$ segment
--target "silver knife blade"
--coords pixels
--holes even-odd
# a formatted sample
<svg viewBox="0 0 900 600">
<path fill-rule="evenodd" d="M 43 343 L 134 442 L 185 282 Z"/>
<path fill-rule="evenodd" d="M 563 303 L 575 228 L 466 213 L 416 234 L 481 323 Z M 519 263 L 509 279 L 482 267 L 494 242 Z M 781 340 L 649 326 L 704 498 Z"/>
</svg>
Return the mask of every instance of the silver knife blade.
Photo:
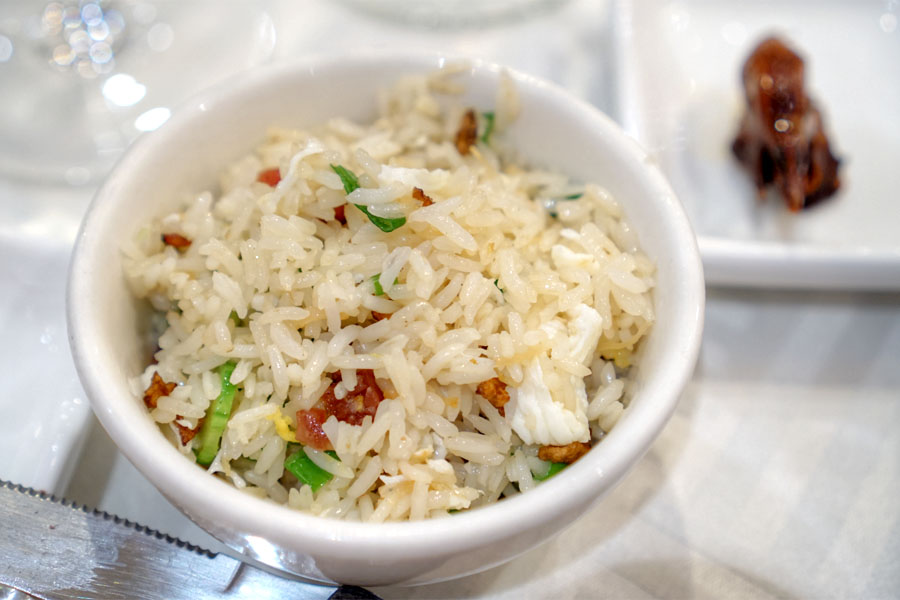
<svg viewBox="0 0 900 600">
<path fill-rule="evenodd" d="M 362 588 L 323 586 L 281 577 L 223 554 L 217 554 L 170 536 L 102 511 L 81 506 L 0 479 L 0 525 L 5 530 L 0 537 L 0 583 L 41 599 L 164 599 L 168 600 L 217 598 L 262 600 L 266 599 L 317 600 L 378 598 Z"/>
</svg>

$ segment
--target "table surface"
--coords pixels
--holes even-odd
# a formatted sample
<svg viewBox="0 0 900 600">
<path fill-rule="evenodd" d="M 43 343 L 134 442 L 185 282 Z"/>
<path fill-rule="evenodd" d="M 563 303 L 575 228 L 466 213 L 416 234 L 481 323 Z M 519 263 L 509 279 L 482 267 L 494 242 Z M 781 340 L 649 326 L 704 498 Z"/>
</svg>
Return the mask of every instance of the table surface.
<svg viewBox="0 0 900 600">
<path fill-rule="evenodd" d="M 592 510 L 557 537 L 501 567 L 455 581 L 416 588 L 378 588 L 373 591 L 386 598 L 546 598 L 827 597 L 891 598 L 900 596 L 900 310 L 900 294 L 709 288 L 703 344 L 696 371 L 670 423 L 635 470 Z M 64 273 L 76 231 L 96 183 L 74 186 L 19 181 L 0 175 L 0 316 L 8 342 L 0 348 L 0 376 L 7 386 L 0 408 L 0 435 L 10 427 L 11 405 L 40 394 L 35 410 L 51 411 L 85 401 L 65 344 Z M 312 51 L 334 51 L 349 40 L 363 48 L 410 44 L 484 56 L 551 78 L 614 115 L 609 63 L 584 59 L 609 49 L 610 6 L 604 2 L 574 1 L 543 9 L 537 17 L 489 27 L 431 32 L 361 13 L 348 4 L 307 3 L 303 15 L 288 2 L 259 3 L 279 26 L 275 59 Z M 220 545 L 181 515 L 127 462 L 91 415 L 73 423 L 84 430 L 83 440 L 57 469 L 57 493 L 217 550 Z M 30 464 L 27 448 L 17 455 L 0 457 L 0 477 L 33 483 L 20 467 Z M 305 18 L 325 30 L 346 24 L 337 39 L 295 37 Z M 23 317 L 10 312 L 26 294 L 34 299 Z M 540 33 L 543 45 L 527 43 Z M 21 265 L 38 268 L 36 276 Z"/>
</svg>

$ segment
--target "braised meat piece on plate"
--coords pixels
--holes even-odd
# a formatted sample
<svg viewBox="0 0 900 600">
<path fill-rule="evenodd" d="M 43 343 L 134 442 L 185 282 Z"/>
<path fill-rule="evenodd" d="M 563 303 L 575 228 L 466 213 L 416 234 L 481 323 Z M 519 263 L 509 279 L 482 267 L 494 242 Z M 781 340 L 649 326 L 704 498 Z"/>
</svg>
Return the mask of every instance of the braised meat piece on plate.
<svg viewBox="0 0 900 600">
<path fill-rule="evenodd" d="M 824 132 L 821 113 L 804 89 L 804 61 L 778 38 L 768 38 L 759 44 L 744 64 L 742 75 L 746 98 L 746 110 L 742 119 L 739 132 L 732 146 L 733 153 L 754 178 L 760 194 L 772 184 L 785 200 L 790 210 L 796 212 L 835 193 L 840 185 L 838 174 L 839 160 L 834 157 Z"/>
</svg>

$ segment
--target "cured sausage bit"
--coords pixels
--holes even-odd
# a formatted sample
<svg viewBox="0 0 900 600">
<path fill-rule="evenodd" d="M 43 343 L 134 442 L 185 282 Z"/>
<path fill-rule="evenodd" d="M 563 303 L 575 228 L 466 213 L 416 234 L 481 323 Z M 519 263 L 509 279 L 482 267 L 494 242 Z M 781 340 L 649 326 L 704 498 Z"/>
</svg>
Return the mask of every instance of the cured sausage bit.
<svg viewBox="0 0 900 600">
<path fill-rule="evenodd" d="M 183 250 L 189 247 L 192 241 L 177 233 L 164 233 L 161 237 L 164 244 L 174 247 L 179 250 Z"/>
<path fill-rule="evenodd" d="M 143 400 L 146 406 L 150 409 L 155 409 L 157 406 L 157 402 L 160 397 L 167 396 L 177 387 L 176 383 L 165 382 L 157 372 L 154 373 L 150 384 L 143 394 Z"/>
<path fill-rule="evenodd" d="M 356 371 L 358 385 L 339 400 L 335 394 L 335 388 L 341 380 L 340 372 L 332 374 L 332 383 L 312 409 L 297 411 L 297 426 L 296 437 L 299 442 L 319 450 L 329 450 L 334 448 L 321 427 L 329 416 L 335 416 L 338 420 L 354 425 L 360 425 L 366 416 L 374 417 L 378 406 L 385 396 L 377 383 L 372 370 L 361 369 Z"/>
<path fill-rule="evenodd" d="M 383 313 L 375 311 L 371 311 L 372 316 L 375 321 L 378 321 L 389 318 L 391 317 L 392 313 Z"/>
<path fill-rule="evenodd" d="M 332 450 L 333 446 L 324 431 L 322 426 L 329 416 L 323 408 L 319 407 L 314 407 L 307 410 L 301 410 L 297 412 L 297 427 L 295 435 L 297 441 L 306 446 L 310 446 L 319 450 Z"/>
<path fill-rule="evenodd" d="M 360 425 L 366 415 L 374 418 L 378 405 L 384 398 L 383 393 L 377 383 L 372 370 L 368 369 L 361 369 L 356 371 L 357 381 L 356 387 L 348 391 L 345 397 L 341 399 L 337 399 L 334 393 L 335 388 L 340 379 L 340 372 L 336 373 L 332 384 L 325 392 L 320 400 L 328 414 L 333 415 L 340 421 L 346 422 L 352 425 Z"/>
<path fill-rule="evenodd" d="M 490 404 L 497 408 L 501 416 L 505 416 L 504 405 L 509 402 L 510 398 L 506 385 L 499 378 L 495 377 L 491 379 L 478 384 L 475 392 L 487 399 Z"/>
<path fill-rule="evenodd" d="M 412 197 L 417 200 L 421 202 L 423 206 L 429 206 L 435 203 L 433 201 L 428 195 L 427 196 L 421 188 L 415 187 L 412 192 Z"/>
<path fill-rule="evenodd" d="M 543 446 L 539 448 L 538 455 L 539 459 L 556 463 L 563 463 L 570 464 L 575 461 L 588 452 L 591 448 L 591 443 L 574 442 L 564 446 Z"/>
<path fill-rule="evenodd" d="M 279 168 L 271 168 L 259 172 L 256 181 L 269 185 L 271 187 L 275 187 L 281 180 L 280 172 Z"/>
<path fill-rule="evenodd" d="M 336 220 L 343 225 L 346 225 L 345 206 L 347 205 L 342 205 L 334 207 L 334 211 L 335 219 Z"/>
<path fill-rule="evenodd" d="M 461 155 L 468 155 L 472 146 L 475 145 L 477 138 L 477 121 L 475 111 L 469 108 L 463 116 L 455 140 L 455 144 L 458 151 Z"/>
</svg>

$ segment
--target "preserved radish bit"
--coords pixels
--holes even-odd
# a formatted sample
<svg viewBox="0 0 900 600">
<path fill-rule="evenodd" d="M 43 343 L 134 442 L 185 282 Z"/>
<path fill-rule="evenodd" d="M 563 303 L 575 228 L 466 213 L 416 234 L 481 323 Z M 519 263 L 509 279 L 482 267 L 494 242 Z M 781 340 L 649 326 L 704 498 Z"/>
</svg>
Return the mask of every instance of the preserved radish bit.
<svg viewBox="0 0 900 600">
<path fill-rule="evenodd" d="M 455 138 L 455 144 L 458 151 L 461 155 L 468 155 L 472 146 L 477 142 L 477 121 L 475 111 L 469 108 L 464 114 Z"/>
<path fill-rule="evenodd" d="M 573 442 L 564 446 L 553 446 L 549 445 L 540 447 L 538 454 L 539 459 L 556 463 L 570 464 L 588 452 L 591 448 L 590 443 L 577 442 Z"/>
<path fill-rule="evenodd" d="M 192 242 L 187 238 L 177 233 L 164 233 L 162 236 L 162 240 L 165 244 L 177 248 L 175 249 L 183 250 L 189 247 Z"/>
<path fill-rule="evenodd" d="M 194 438 L 201 428 L 204 420 L 203 418 L 199 419 L 197 425 L 193 428 L 188 427 L 178 423 L 178 419 L 183 418 L 180 416 L 176 416 L 176 419 L 173 423 L 178 433 L 182 446 L 184 446 Z"/>
<path fill-rule="evenodd" d="M 281 177 L 279 168 L 271 168 L 259 172 L 257 176 L 257 181 L 269 185 L 270 187 L 274 187 L 281 181 Z"/>
<path fill-rule="evenodd" d="M 421 202 L 424 207 L 434 204 L 432 198 L 425 194 L 421 188 L 415 187 L 412 192 L 412 197 L 417 200 Z"/>
<path fill-rule="evenodd" d="M 378 406 L 385 396 L 377 383 L 372 370 L 362 369 L 356 371 L 358 385 L 339 400 L 335 394 L 335 389 L 342 379 L 339 372 L 332 374 L 332 383 L 322 396 L 311 409 L 297 411 L 297 440 L 302 444 L 307 445 L 319 450 L 333 450 L 332 444 L 321 427 L 330 415 L 338 420 L 353 425 L 360 425 L 366 416 L 374 417 Z"/>
<path fill-rule="evenodd" d="M 160 397 L 167 396 L 177 387 L 176 383 L 165 382 L 157 372 L 154 373 L 150 384 L 143 394 L 143 400 L 146 406 L 150 409 L 155 409 L 157 406 L 157 402 Z"/>
<path fill-rule="evenodd" d="M 480 383 L 476 389 L 476 393 L 482 396 L 495 407 L 502 416 L 505 416 L 504 405 L 509 402 L 510 398 L 506 385 L 499 378 L 495 377 L 491 379 Z"/>
</svg>

